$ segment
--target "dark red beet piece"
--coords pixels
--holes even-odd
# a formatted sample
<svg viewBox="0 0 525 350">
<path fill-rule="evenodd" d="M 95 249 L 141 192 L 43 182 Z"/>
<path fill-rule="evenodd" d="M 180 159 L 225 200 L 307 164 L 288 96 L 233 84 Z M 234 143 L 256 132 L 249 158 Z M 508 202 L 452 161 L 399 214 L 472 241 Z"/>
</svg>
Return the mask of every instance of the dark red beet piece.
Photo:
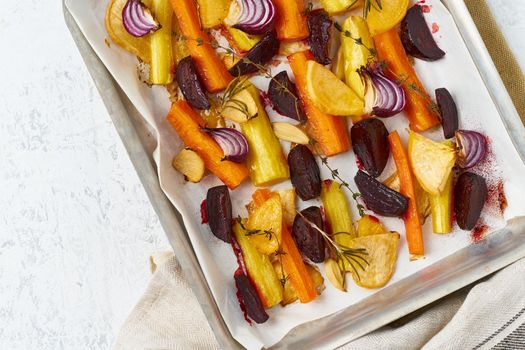
<svg viewBox="0 0 525 350">
<path fill-rule="evenodd" d="M 388 132 L 383 122 L 376 118 L 372 118 L 368 119 L 365 119 L 353 125 L 351 129 L 351 136 L 352 146 L 357 157 L 366 171 L 373 177 L 378 177 L 384 169 L 387 163 L 390 153 L 390 148 L 388 140 Z"/>
<path fill-rule="evenodd" d="M 485 180 L 482 176 L 469 172 L 464 172 L 459 177 L 454 190 L 454 210 L 457 222 L 459 227 L 464 230 L 471 230 L 475 227 L 485 203 L 488 191 Z"/>
<path fill-rule="evenodd" d="M 434 61 L 441 58 L 446 54 L 437 45 L 429 28 L 425 20 L 421 6 L 416 5 L 409 9 L 405 17 L 401 23 L 401 40 L 408 54 L 421 59 L 429 61 Z"/>
<path fill-rule="evenodd" d="M 325 243 L 322 234 L 309 223 L 310 222 L 314 224 L 322 230 L 324 230 L 322 214 L 320 208 L 315 206 L 312 206 L 301 211 L 302 216 L 298 214 L 296 215 L 293 223 L 292 232 L 294 239 L 303 255 L 309 258 L 312 262 L 319 263 L 323 262 L 325 259 Z"/>
<path fill-rule="evenodd" d="M 288 162 L 290 170 L 290 176 L 292 184 L 295 189 L 298 196 L 303 200 L 309 200 L 318 197 L 321 192 L 321 181 L 319 168 L 312 153 L 308 147 L 304 145 L 296 145 L 289 153 L 288 158 Z"/>
<path fill-rule="evenodd" d="M 214 235 L 225 242 L 230 243 L 232 238 L 232 206 L 228 188 L 223 185 L 210 188 L 207 193 L 206 202 L 206 211 L 210 228 Z"/>
<path fill-rule="evenodd" d="M 239 292 L 247 314 L 253 321 L 259 324 L 263 323 L 267 321 L 269 317 L 264 308 L 256 290 L 249 278 L 243 273 L 236 273 L 234 276 L 236 286 Z"/>
<path fill-rule="evenodd" d="M 331 59 L 329 55 L 329 46 L 332 22 L 328 14 L 322 10 L 316 10 L 310 12 L 308 16 L 308 23 L 309 33 L 308 42 L 311 51 L 316 61 L 323 65 L 331 64 Z"/>
<path fill-rule="evenodd" d="M 187 56 L 179 62 L 176 68 L 176 74 L 175 74 L 177 83 L 180 88 L 183 95 L 189 104 L 196 109 L 210 109 L 210 104 L 207 98 L 203 87 L 200 80 L 195 66 L 191 56 Z"/>
<path fill-rule="evenodd" d="M 367 207 L 367 208 L 380 215 L 392 217 L 401 217 L 407 209 L 408 203 L 408 199 L 400 193 L 389 188 L 369 175 L 359 170 L 354 179 L 356 184 Z"/>
<path fill-rule="evenodd" d="M 455 132 L 459 129 L 458 113 L 456 105 L 449 91 L 445 88 L 439 88 L 435 90 L 436 100 L 441 114 L 443 131 L 445 139 L 449 139 L 455 136 Z"/>
<path fill-rule="evenodd" d="M 252 73 L 259 71 L 258 65 L 263 65 L 270 61 L 278 52 L 280 43 L 276 35 L 276 31 L 270 31 L 238 62 L 228 71 L 234 76 L 239 76 Z"/>
<path fill-rule="evenodd" d="M 282 71 L 273 77 L 270 82 L 268 92 L 268 96 L 275 110 L 279 113 L 290 118 L 303 122 L 307 120 L 301 103 L 298 97 L 295 84 L 290 80 L 286 71 Z"/>
</svg>

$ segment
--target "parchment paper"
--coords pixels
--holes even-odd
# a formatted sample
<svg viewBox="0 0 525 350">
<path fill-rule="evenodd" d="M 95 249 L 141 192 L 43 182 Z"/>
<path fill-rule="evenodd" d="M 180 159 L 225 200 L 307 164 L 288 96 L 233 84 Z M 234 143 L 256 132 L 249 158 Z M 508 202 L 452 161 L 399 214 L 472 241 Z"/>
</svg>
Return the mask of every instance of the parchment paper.
<svg viewBox="0 0 525 350">
<path fill-rule="evenodd" d="M 308 304 L 296 303 L 283 308 L 278 306 L 269 310 L 270 319 L 265 324 L 249 326 L 244 319 L 235 295 L 235 288 L 232 276 L 237 266 L 231 247 L 214 237 L 207 226 L 200 223 L 200 205 L 209 187 L 219 185 L 220 181 L 210 174 L 199 184 L 186 183 L 181 175 L 172 168 L 171 159 L 184 146 L 165 119 L 170 106 L 167 92 L 161 87 L 150 88 L 138 80 L 136 58 L 113 43 L 110 47 L 104 42 L 107 35 L 104 25 L 104 15 L 108 0 L 67 0 L 66 4 L 88 40 L 108 69 L 138 110 L 157 133 L 158 147 L 153 155 L 157 165 L 161 185 L 166 194 L 182 215 L 196 253 L 219 308 L 234 338 L 249 349 L 268 347 L 276 343 L 297 325 L 326 316 L 362 300 L 376 291 L 359 288 L 348 278 L 348 293 L 339 292 L 326 280 L 326 289 L 318 299 Z M 431 12 L 425 14 L 428 24 L 440 29 L 434 35 L 439 45 L 446 53 L 445 58 L 435 62 L 427 62 L 416 59 L 415 68 L 431 96 L 436 88 L 446 87 L 456 100 L 460 113 L 460 127 L 484 132 L 492 140 L 488 159 L 476 171 L 483 173 L 492 188 L 502 179 L 509 206 L 502 217 L 495 201 L 485 207 L 481 220 L 493 231 L 504 226 L 505 220 L 525 214 L 525 182 L 523 178 L 525 168 L 506 131 L 495 107 L 450 15 L 440 1 L 427 0 L 426 4 L 431 6 Z M 470 233 L 461 230 L 456 226 L 453 233 L 446 235 L 432 234 L 430 218 L 424 225 L 425 245 L 426 254 L 425 259 L 409 263 L 403 224 L 401 219 L 383 219 L 387 228 L 401 233 L 396 270 L 388 286 L 472 243 Z M 355 188 L 353 178 L 357 170 L 353 151 L 346 154 L 330 158 L 329 163 Z M 246 216 L 245 205 L 254 189 L 248 181 L 231 193 L 235 215 Z M 389 130 L 397 129 L 406 143 L 407 123 L 403 115 L 384 120 Z M 267 90 L 268 80 L 257 78 L 252 80 L 260 90 Z M 298 201 L 298 206 L 302 208 L 312 205 L 320 205 L 319 199 L 305 202 Z M 425 135 L 439 140 L 442 135 L 441 128 Z M 292 121 L 269 110 L 270 119 Z M 381 179 L 391 174 L 394 168 L 391 159 Z M 272 187 L 276 189 L 290 188 L 292 184 L 288 181 Z M 320 164 L 323 178 L 330 178 L 330 173 Z M 286 64 L 272 69 L 275 73 L 285 68 L 291 73 Z M 287 153 L 289 146 L 282 144 Z M 358 217 L 354 206 L 354 218 Z"/>
</svg>

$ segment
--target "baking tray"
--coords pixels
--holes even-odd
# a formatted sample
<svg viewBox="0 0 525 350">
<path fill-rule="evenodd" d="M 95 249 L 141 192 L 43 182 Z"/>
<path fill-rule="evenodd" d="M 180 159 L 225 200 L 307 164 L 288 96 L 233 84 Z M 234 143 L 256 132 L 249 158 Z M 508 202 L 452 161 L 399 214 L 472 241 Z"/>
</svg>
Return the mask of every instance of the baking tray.
<svg viewBox="0 0 525 350">
<path fill-rule="evenodd" d="M 392 284 L 359 303 L 329 316 L 296 327 L 272 349 L 281 349 L 305 347 L 312 349 L 335 348 L 355 339 L 410 313 L 525 257 L 525 216 L 510 220 L 506 227 L 488 236 L 480 243 L 471 245 L 401 281 Z M 161 189 L 152 155 L 157 143 L 149 127 L 114 80 L 88 43 L 62 0 L 66 23 L 100 94 L 117 131 L 125 147 L 189 283 L 192 288 L 221 347 L 225 349 L 242 349 L 241 345 L 232 337 L 219 311 L 190 242 L 180 214 L 171 203 Z M 492 98 L 521 158 L 525 163 L 525 129 L 464 2 L 459 0 L 441 0 L 452 15 L 475 64 Z"/>
</svg>

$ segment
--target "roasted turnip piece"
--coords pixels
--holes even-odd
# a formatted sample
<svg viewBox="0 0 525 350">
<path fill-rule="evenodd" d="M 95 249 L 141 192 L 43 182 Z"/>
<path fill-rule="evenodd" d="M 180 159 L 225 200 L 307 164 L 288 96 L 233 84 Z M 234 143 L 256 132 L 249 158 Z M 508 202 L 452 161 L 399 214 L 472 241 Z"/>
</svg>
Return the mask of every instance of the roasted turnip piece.
<svg viewBox="0 0 525 350">
<path fill-rule="evenodd" d="M 434 61 L 441 58 L 446 54 L 437 45 L 425 20 L 421 6 L 416 5 L 409 9 L 405 17 L 401 23 L 401 40 L 408 54 L 421 59 L 429 61 Z"/>
<path fill-rule="evenodd" d="M 286 71 L 282 71 L 273 77 L 270 82 L 268 92 L 268 96 L 273 105 L 274 109 L 279 113 L 290 118 L 303 122 L 307 120 L 301 103 L 298 97 L 295 84 L 291 82 Z"/>
<path fill-rule="evenodd" d="M 398 192 L 387 187 L 369 175 L 362 171 L 358 171 L 358 172 L 354 179 L 355 182 L 368 209 L 380 215 L 392 217 L 401 217 L 407 209 L 408 203 L 408 199 Z"/>
<path fill-rule="evenodd" d="M 351 136 L 352 146 L 357 157 L 362 164 L 365 170 L 373 177 L 377 177 L 381 174 L 387 163 L 390 152 L 390 148 L 388 140 L 388 132 L 385 126 L 381 120 L 374 118 L 363 120 L 353 125 L 351 129 Z"/>
<path fill-rule="evenodd" d="M 309 200 L 318 197 L 321 192 L 321 181 L 319 168 L 312 153 L 306 145 L 298 145 L 290 151 L 288 158 L 288 162 L 290 170 L 290 175 L 292 184 L 295 189 L 298 196 L 303 200 Z"/>
<path fill-rule="evenodd" d="M 206 96 L 205 91 L 201 83 L 195 66 L 191 56 L 187 56 L 178 63 L 176 70 L 176 80 L 185 98 L 191 106 L 197 109 L 210 109 L 210 104 Z"/>
<path fill-rule="evenodd" d="M 301 214 L 297 214 L 293 224 L 292 231 L 294 239 L 303 255 L 309 258 L 312 262 L 319 263 L 323 262 L 325 258 L 325 243 L 322 234 L 310 224 L 316 225 L 319 229 L 324 230 L 322 217 L 320 207 L 311 206 L 301 211 Z"/>
<path fill-rule="evenodd" d="M 454 189 L 454 210 L 457 222 L 459 227 L 464 230 L 471 230 L 475 227 L 485 203 L 487 195 L 487 186 L 484 178 L 471 172 L 465 172 L 460 175 Z"/>
<path fill-rule="evenodd" d="M 265 311 L 261 301 L 258 295 L 257 291 L 248 277 L 243 273 L 239 273 L 234 275 L 235 282 L 246 311 L 246 313 L 250 319 L 259 324 L 263 323 L 267 321 L 269 317 Z"/>
<path fill-rule="evenodd" d="M 436 100 L 441 113 L 443 132 L 446 139 L 454 137 L 455 133 L 458 129 L 459 125 L 458 118 L 458 114 L 456 105 L 449 91 L 445 88 L 439 88 L 435 90 Z"/>
<path fill-rule="evenodd" d="M 331 59 L 329 55 L 329 45 L 332 22 L 328 14 L 322 10 L 314 10 L 308 16 L 308 23 L 309 33 L 308 42 L 311 51 L 316 61 L 323 65 L 327 65 L 331 63 Z"/>
<path fill-rule="evenodd" d="M 231 68 L 229 70 L 230 74 L 237 76 L 254 73 L 260 70 L 260 67 L 270 61 L 278 52 L 280 43 L 274 30 L 266 34 L 244 57 Z"/>
<path fill-rule="evenodd" d="M 228 188 L 223 185 L 210 188 L 207 193 L 206 202 L 206 211 L 210 228 L 214 235 L 225 242 L 230 243 L 232 235 L 232 206 Z"/>
</svg>

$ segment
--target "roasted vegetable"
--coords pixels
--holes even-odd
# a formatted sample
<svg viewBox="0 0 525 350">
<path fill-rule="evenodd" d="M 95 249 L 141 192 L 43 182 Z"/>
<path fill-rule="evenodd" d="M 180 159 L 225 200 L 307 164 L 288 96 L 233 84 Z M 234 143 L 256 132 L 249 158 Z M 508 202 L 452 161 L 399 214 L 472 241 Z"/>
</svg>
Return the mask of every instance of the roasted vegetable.
<svg viewBox="0 0 525 350">
<path fill-rule="evenodd" d="M 269 308 L 281 302 L 283 298 L 283 288 L 280 282 L 280 277 L 275 272 L 269 257 L 259 252 L 251 242 L 250 238 L 246 235 L 250 232 L 242 228 L 241 223 L 237 223 L 233 229 L 237 242 L 241 248 L 244 263 L 247 273 L 251 280 L 255 285 L 260 299 L 264 308 Z"/>
<path fill-rule="evenodd" d="M 276 193 L 271 195 L 271 197 L 263 203 L 257 206 L 249 216 L 246 226 L 247 230 L 246 235 L 249 237 L 250 241 L 258 251 L 264 254 L 269 255 L 274 253 L 278 250 L 281 237 L 283 217 L 283 213 L 281 201 L 279 195 Z"/>
<path fill-rule="evenodd" d="M 437 195 L 429 195 L 432 217 L 432 224 L 433 232 L 443 234 L 450 233 L 452 229 L 453 194 L 454 190 L 454 174 L 451 173 L 443 191 L 443 192 Z"/>
<path fill-rule="evenodd" d="M 310 52 L 299 52 L 288 57 L 293 72 L 296 79 L 297 89 L 307 117 L 311 135 L 319 145 L 322 151 L 326 156 L 330 156 L 345 152 L 350 148 L 350 144 L 345 120 L 322 112 L 315 106 L 308 96 L 306 87 L 307 83 L 306 65 L 311 56 Z"/>
<path fill-rule="evenodd" d="M 443 192 L 445 186 L 456 160 L 456 154 L 454 148 L 450 145 L 433 141 L 415 132 L 411 132 L 409 137 L 408 146 L 408 154 L 413 172 L 419 183 L 427 193 L 435 195 Z"/>
<path fill-rule="evenodd" d="M 405 16 L 409 5 L 409 0 L 370 0 L 369 12 L 365 16 L 372 35 L 375 35 L 386 32 L 395 28 L 402 20 Z"/>
<path fill-rule="evenodd" d="M 221 24 L 228 14 L 229 9 L 231 0 L 197 0 L 200 22 L 201 20 L 202 27 L 206 29 L 215 27 Z"/>
<path fill-rule="evenodd" d="M 218 238 L 228 243 L 231 242 L 232 232 L 232 206 L 228 188 L 225 186 L 217 186 L 209 189 L 206 198 L 206 211 L 210 228 L 213 234 Z"/>
<path fill-rule="evenodd" d="M 150 83 L 153 84 L 165 85 L 171 83 L 173 79 L 172 69 L 174 63 L 172 49 L 171 45 L 172 41 L 171 33 L 172 29 L 172 11 L 169 0 L 152 0 L 151 10 L 155 15 L 161 26 L 161 28 L 151 34 L 150 44 L 151 50 L 150 75 Z"/>
<path fill-rule="evenodd" d="M 348 244 L 351 239 L 356 237 L 356 233 L 348 203 L 346 196 L 341 188 L 341 184 L 335 181 L 329 180 L 324 180 L 322 185 L 321 198 L 325 212 L 326 219 L 329 229 L 327 230 L 332 236 L 336 243 L 342 246 L 348 246 Z"/>
<path fill-rule="evenodd" d="M 421 223 L 423 224 L 428 216 L 431 214 L 429 195 L 421 186 L 417 180 L 414 185 L 417 203 L 417 207 L 419 212 L 420 218 Z M 396 171 L 383 182 L 386 186 L 394 190 L 399 192 L 401 187 L 400 180 L 397 171 Z"/>
<path fill-rule="evenodd" d="M 172 7 L 175 14 L 182 33 L 187 40 L 187 45 L 205 87 L 208 92 L 217 92 L 223 90 L 233 78 L 228 72 L 225 66 L 212 46 L 208 34 L 202 30 L 196 3 L 192 0 L 171 0 Z"/>
<path fill-rule="evenodd" d="M 224 153 L 224 160 L 229 160 L 238 163 L 244 162 L 248 154 L 249 149 L 247 140 L 243 134 L 237 130 L 233 128 L 203 128 L 204 131 L 211 135 L 214 140 L 219 144 Z"/>
<path fill-rule="evenodd" d="M 345 82 L 345 64 L 344 53 L 342 47 L 340 47 L 337 51 L 336 55 L 332 64 L 331 70 L 337 78 L 344 82 Z"/>
<path fill-rule="evenodd" d="M 182 174 L 184 175 L 185 179 L 191 182 L 197 183 L 203 178 L 205 171 L 205 166 L 204 162 L 200 156 L 195 152 L 189 149 L 182 149 L 174 158 L 172 164 L 173 167 Z"/>
<path fill-rule="evenodd" d="M 410 259 L 418 259 L 424 255 L 424 247 L 422 225 L 420 218 L 419 210 L 417 205 L 418 203 L 416 195 L 415 184 L 416 181 L 412 173 L 407 153 L 404 148 L 398 133 L 395 131 L 390 134 L 388 138 L 400 181 L 400 193 L 409 199 L 408 206 L 403 218 L 405 226 L 406 236 L 409 252 L 411 256 Z"/>
<path fill-rule="evenodd" d="M 339 14 L 358 7 L 363 6 L 363 0 L 319 0 L 322 6 L 330 15 Z"/>
<path fill-rule="evenodd" d="M 419 79 L 402 45 L 397 29 L 394 28 L 384 33 L 374 36 L 374 41 L 378 58 L 384 62 L 385 72 L 391 79 L 401 81 L 406 95 L 406 102 L 405 111 L 410 122 L 410 128 L 415 131 L 424 131 L 438 125 L 440 121 L 435 105 L 426 91 Z"/>
<path fill-rule="evenodd" d="M 459 125 L 457 108 L 455 103 L 449 91 L 445 88 L 439 88 L 435 90 L 436 101 L 440 111 L 444 136 L 447 139 L 454 137 L 455 133 L 458 129 Z"/>
<path fill-rule="evenodd" d="M 464 172 L 459 177 L 454 189 L 454 210 L 457 222 L 459 227 L 464 230 L 472 230 L 475 226 L 480 216 L 486 200 L 488 191 L 485 180 L 482 176 L 469 172 Z"/>
<path fill-rule="evenodd" d="M 347 85 L 351 87 L 358 96 L 362 99 L 364 98 L 365 87 L 362 79 L 358 72 L 360 68 L 367 65 L 371 60 L 375 59 L 375 53 L 374 42 L 369 32 L 367 23 L 362 17 L 356 16 L 350 16 L 342 23 L 341 40 L 341 48 L 343 51 L 345 71 L 345 80 Z M 356 41 L 356 38 L 360 38 L 360 42 Z"/>
<path fill-rule="evenodd" d="M 306 116 L 298 96 L 295 84 L 291 82 L 286 71 L 282 71 L 273 77 L 269 83 L 268 96 L 274 108 L 278 113 L 301 122 L 306 121 Z"/>
<path fill-rule="evenodd" d="M 293 223 L 296 214 L 295 195 L 295 189 L 285 189 L 277 191 L 280 197 L 283 210 L 283 220 L 284 224 L 291 227 Z"/>
<path fill-rule="evenodd" d="M 208 109 L 211 107 L 201 83 L 195 66 L 191 57 L 192 56 L 188 56 L 179 62 L 176 69 L 176 81 L 185 98 L 192 107 L 198 109 Z"/>
<path fill-rule="evenodd" d="M 325 288 L 324 283 L 324 279 L 320 272 L 313 266 L 307 263 L 304 263 L 308 274 L 313 282 L 316 293 L 320 295 Z M 281 305 L 285 306 L 294 302 L 299 299 L 296 291 L 294 287 L 291 283 L 285 283 L 283 296 L 283 300 Z M 276 259 L 273 263 L 275 272 L 279 273 L 282 271 L 280 262 Z"/>
<path fill-rule="evenodd" d="M 383 216 L 400 217 L 404 214 L 408 206 L 408 199 L 399 193 L 387 187 L 372 177 L 360 170 L 359 170 L 354 179 L 356 184 L 367 207 L 374 212 Z"/>
<path fill-rule="evenodd" d="M 289 152 L 288 159 L 288 163 L 290 168 L 291 182 L 295 189 L 298 196 L 303 200 L 309 200 L 318 197 L 321 192 L 321 186 L 320 171 L 318 166 L 312 153 L 308 147 L 303 145 L 298 145 Z"/>
<path fill-rule="evenodd" d="M 295 241 L 302 254 L 309 258 L 312 262 L 319 263 L 323 262 L 325 258 L 325 244 L 324 239 L 321 233 L 310 224 L 316 225 L 319 229 L 323 230 L 323 220 L 319 207 L 312 206 L 303 210 L 298 214 L 296 216 L 293 225 L 292 233 Z"/>
<path fill-rule="evenodd" d="M 305 13 L 305 5 L 303 0 L 272 0 L 276 9 L 276 13 L 275 28 L 277 32 L 278 39 L 281 41 L 294 41 L 306 39 L 309 35 Z"/>
<path fill-rule="evenodd" d="M 364 257 L 368 263 L 363 265 L 363 271 L 359 266 L 355 266 L 359 273 L 352 274 L 355 283 L 364 288 L 381 288 L 389 281 L 394 271 L 397 258 L 397 251 L 400 235 L 396 232 L 365 236 L 353 239 L 348 248 L 362 248 L 366 249 L 367 255 Z"/>
<path fill-rule="evenodd" d="M 147 6 L 139 0 L 128 0 L 122 12 L 122 20 L 125 28 L 128 33 L 136 37 L 141 37 L 156 31 L 161 27 L 160 23 L 156 20 Z"/>
<path fill-rule="evenodd" d="M 401 23 L 401 27 L 400 29 L 402 42 L 407 53 L 417 58 L 429 61 L 434 61 L 444 57 L 445 52 L 440 49 L 436 43 L 425 20 L 421 5 L 415 5 L 409 9 L 405 17 Z"/>
<path fill-rule="evenodd" d="M 325 274 L 334 287 L 346 293 L 345 272 L 341 268 L 339 263 L 335 259 L 330 258 L 325 261 L 324 266 L 325 270 Z"/>
<path fill-rule="evenodd" d="M 257 101 L 258 95 L 252 94 L 249 88 L 251 83 L 243 80 L 235 79 L 228 86 L 226 90 L 221 110 L 221 115 L 225 118 L 241 124 L 257 116 L 259 112 Z"/>
<path fill-rule="evenodd" d="M 462 168 L 467 169 L 473 167 L 483 160 L 486 157 L 488 149 L 487 140 L 485 136 L 478 132 L 466 130 L 459 130 L 455 132 L 458 151 L 458 163 Z"/>
<path fill-rule="evenodd" d="M 186 146 L 195 151 L 203 160 L 207 168 L 226 184 L 229 188 L 234 189 L 248 176 L 248 170 L 244 165 L 235 163 L 224 159 L 224 152 L 211 136 L 202 130 L 205 124 L 205 122 L 190 106 L 186 101 L 180 100 L 173 104 L 167 118 L 168 121 L 175 130 Z"/>
<path fill-rule="evenodd" d="M 276 135 L 280 140 L 288 141 L 296 144 L 300 144 L 304 145 L 309 144 L 309 139 L 305 132 L 298 127 L 289 123 L 281 122 L 272 123 L 273 128 Z"/>
<path fill-rule="evenodd" d="M 232 0 L 230 6 L 228 15 L 225 19 L 224 23 L 250 34 L 262 34 L 272 29 L 275 18 L 275 6 L 271 0 L 260 0 L 256 1 L 244 0 Z"/>
<path fill-rule="evenodd" d="M 252 284 L 249 278 L 243 273 L 239 273 L 234 276 L 236 286 L 242 300 L 247 316 L 255 322 L 260 324 L 266 322 L 269 317 L 264 308 L 255 288 Z"/>
<path fill-rule="evenodd" d="M 352 146 L 357 157 L 367 172 L 373 177 L 377 177 L 381 174 L 387 163 L 390 153 L 390 149 L 388 141 L 388 132 L 383 122 L 376 118 L 372 118 L 368 119 L 365 119 L 353 125 L 351 129 L 351 136 Z"/>
<path fill-rule="evenodd" d="M 262 39 L 262 35 L 251 35 L 240 30 L 232 27 L 227 27 L 228 32 L 233 40 L 236 47 L 242 52 L 246 52 L 250 50 Z"/>
<path fill-rule="evenodd" d="M 245 122 L 241 123 L 241 130 L 248 140 L 249 148 L 249 152 L 247 160 L 247 164 L 250 170 L 250 177 L 254 186 L 266 186 L 288 179 L 290 175 L 289 169 L 279 141 L 275 135 L 256 88 L 252 84 L 246 89 L 251 95 L 256 103 L 258 111 L 257 116 Z"/>
<path fill-rule="evenodd" d="M 279 49 L 279 42 L 274 31 L 270 31 L 238 62 L 228 71 L 235 76 L 239 76 L 254 73 L 260 70 L 260 67 L 264 65 L 276 55 Z"/>
<path fill-rule="evenodd" d="M 357 233 L 358 237 L 381 234 L 389 232 L 386 229 L 377 217 L 370 215 L 365 215 L 359 219 L 357 223 Z"/>
<path fill-rule="evenodd" d="M 312 60 L 308 60 L 306 64 L 306 88 L 309 99 L 313 102 L 315 106 L 323 112 L 334 115 L 340 116 L 359 115 L 363 114 L 364 106 L 363 100 L 357 96 L 355 92 L 344 83 L 337 78 L 331 71 L 320 64 Z"/>
<path fill-rule="evenodd" d="M 329 46 L 331 35 L 332 21 L 327 13 L 322 10 L 316 10 L 310 12 L 308 15 L 308 23 L 309 33 L 308 42 L 311 51 L 316 61 L 323 65 L 327 65 L 331 63 L 331 60 L 329 56 Z"/>
</svg>

